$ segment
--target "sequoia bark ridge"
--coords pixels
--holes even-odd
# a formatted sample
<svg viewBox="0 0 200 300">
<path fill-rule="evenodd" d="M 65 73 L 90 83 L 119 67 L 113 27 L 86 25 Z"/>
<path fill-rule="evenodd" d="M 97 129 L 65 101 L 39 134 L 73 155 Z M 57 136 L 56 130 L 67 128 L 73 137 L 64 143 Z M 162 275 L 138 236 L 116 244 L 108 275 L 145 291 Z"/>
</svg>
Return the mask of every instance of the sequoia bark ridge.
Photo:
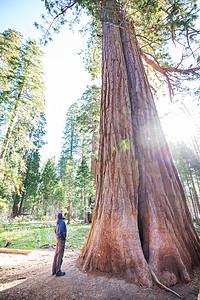
<svg viewBox="0 0 200 300">
<path fill-rule="evenodd" d="M 184 192 L 164 137 L 150 88 L 141 59 L 140 50 L 138 46 L 133 25 L 125 20 L 123 26 L 111 26 L 105 21 L 103 25 L 102 50 L 103 61 L 102 72 L 102 95 L 99 150 L 95 204 L 92 225 L 86 242 L 82 250 L 79 260 L 83 270 L 97 270 L 117 274 L 129 280 L 138 284 L 152 285 L 151 268 L 153 270 L 161 282 L 167 285 L 171 285 L 181 281 L 190 281 L 192 274 L 192 266 L 200 264 L 200 242 L 187 207 Z"/>
</svg>

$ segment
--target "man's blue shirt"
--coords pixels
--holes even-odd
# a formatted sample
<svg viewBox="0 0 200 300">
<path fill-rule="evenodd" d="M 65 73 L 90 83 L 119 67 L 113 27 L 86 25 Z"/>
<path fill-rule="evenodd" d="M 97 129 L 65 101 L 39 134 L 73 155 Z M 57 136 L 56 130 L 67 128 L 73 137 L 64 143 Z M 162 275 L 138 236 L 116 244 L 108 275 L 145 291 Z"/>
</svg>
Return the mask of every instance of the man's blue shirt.
<svg viewBox="0 0 200 300">
<path fill-rule="evenodd" d="M 66 239 L 67 232 L 67 228 L 64 220 L 62 219 L 58 219 L 57 222 L 55 230 L 56 236 L 57 239 L 61 238 L 62 239 Z"/>
</svg>

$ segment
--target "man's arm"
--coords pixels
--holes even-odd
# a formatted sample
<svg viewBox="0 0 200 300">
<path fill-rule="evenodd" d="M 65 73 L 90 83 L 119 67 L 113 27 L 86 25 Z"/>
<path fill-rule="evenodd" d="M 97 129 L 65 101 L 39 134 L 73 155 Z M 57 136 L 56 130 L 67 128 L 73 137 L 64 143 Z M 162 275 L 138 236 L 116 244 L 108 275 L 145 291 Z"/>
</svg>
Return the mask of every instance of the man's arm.
<svg viewBox="0 0 200 300">
<path fill-rule="evenodd" d="M 66 227 L 65 222 L 62 222 L 60 225 L 60 234 L 63 239 L 67 238 L 66 237 Z"/>
</svg>

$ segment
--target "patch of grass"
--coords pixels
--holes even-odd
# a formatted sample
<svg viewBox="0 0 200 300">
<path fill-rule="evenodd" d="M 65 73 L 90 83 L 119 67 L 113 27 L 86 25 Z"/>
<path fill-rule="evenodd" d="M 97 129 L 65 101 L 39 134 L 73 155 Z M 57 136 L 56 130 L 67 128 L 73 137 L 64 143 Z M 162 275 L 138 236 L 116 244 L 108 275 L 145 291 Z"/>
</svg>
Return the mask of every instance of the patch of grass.
<svg viewBox="0 0 200 300">
<path fill-rule="evenodd" d="M 68 227 L 68 232 L 67 237 L 68 235 L 67 243 L 67 247 L 74 249 L 82 249 L 83 246 L 88 235 L 90 229 L 90 225 L 86 224 L 82 225 L 80 224 L 74 224 L 66 226 Z"/>
<path fill-rule="evenodd" d="M 47 224 L 42 222 L 41 223 L 31 222 L 25 223 L 0 225 L 0 248 L 3 248 L 8 241 L 14 244 L 8 248 L 25 249 L 33 249 L 40 248 L 41 245 L 46 244 L 52 245 L 56 243 L 56 237 L 54 231 L 56 222 Z M 67 226 L 67 232 L 68 230 L 67 236 L 68 236 L 66 244 L 68 248 L 75 249 L 81 249 L 83 246 L 88 234 L 91 225 L 84 224 L 86 225 L 76 224 L 72 224 Z"/>
</svg>

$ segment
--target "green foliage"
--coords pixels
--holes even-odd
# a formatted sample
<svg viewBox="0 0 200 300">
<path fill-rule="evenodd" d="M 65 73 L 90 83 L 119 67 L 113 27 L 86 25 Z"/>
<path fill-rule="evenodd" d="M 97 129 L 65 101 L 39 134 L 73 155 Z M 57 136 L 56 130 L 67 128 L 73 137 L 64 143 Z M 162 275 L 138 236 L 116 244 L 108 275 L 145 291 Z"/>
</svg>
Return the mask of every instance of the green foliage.
<svg viewBox="0 0 200 300">
<path fill-rule="evenodd" d="M 66 117 L 66 122 L 63 139 L 64 140 L 62 148 L 63 155 L 68 158 L 69 158 L 76 154 L 77 153 L 78 143 L 77 124 L 76 119 L 77 121 L 77 117 L 79 114 L 79 108 L 77 104 L 78 103 L 75 103 L 71 105 L 67 112 Z"/>
<path fill-rule="evenodd" d="M 65 198 L 69 205 L 71 205 L 72 209 L 71 216 L 78 218 L 85 219 L 85 213 L 90 211 L 88 202 L 94 193 L 94 178 L 91 173 L 92 160 L 96 159 L 97 155 L 98 136 L 100 113 L 100 88 L 94 85 L 86 88 L 87 89 L 80 99 L 68 109 L 66 116 L 66 124 L 63 139 L 64 140 L 61 155 L 59 160 L 58 169 L 59 175 L 65 190 Z"/>
<path fill-rule="evenodd" d="M 183 142 L 182 143 L 178 143 L 174 144 L 170 143 L 170 147 L 172 152 L 173 157 L 180 174 L 181 174 L 181 178 L 185 181 L 186 181 L 190 172 L 198 174 L 200 180 L 200 161 L 199 157 L 195 154 L 194 150 Z"/>
<path fill-rule="evenodd" d="M 36 204 L 37 206 L 38 199 L 38 195 L 39 187 L 41 179 L 40 170 L 40 156 L 38 148 L 36 151 L 31 151 L 28 158 L 26 166 L 26 170 L 23 182 L 23 195 L 22 195 L 24 198 L 23 211 L 29 210 L 35 206 Z"/>
<path fill-rule="evenodd" d="M 77 155 L 79 147 L 79 141 L 77 129 L 77 124 L 76 120 L 79 113 L 79 109 L 77 103 L 71 105 L 67 112 L 66 117 L 66 122 L 65 129 L 63 135 L 63 139 L 64 141 L 62 146 L 62 150 L 58 165 L 58 171 L 63 187 L 65 203 L 65 208 L 66 212 L 70 213 L 67 208 L 71 205 L 71 201 L 73 196 L 74 188 L 74 181 L 76 166 L 76 161 L 75 156 Z"/>
<path fill-rule="evenodd" d="M 10 248 L 19 249 L 34 249 L 39 248 L 42 244 L 49 243 L 54 243 L 55 239 L 54 226 L 50 224 L 40 223 L 18 222 L 14 222 L 14 224 L 3 225 L 0 227 L 1 239 L 0 243 L 0 247 L 4 247 L 5 244 L 8 240 L 14 244 L 10 246 Z"/>
<path fill-rule="evenodd" d="M 46 134 L 45 125 L 46 127 L 46 120 L 44 112 L 41 112 L 40 115 L 40 119 L 38 121 L 37 125 L 34 129 L 32 139 L 33 144 L 38 148 L 42 148 L 41 147 L 46 144 L 45 143 L 43 139 Z"/>
<path fill-rule="evenodd" d="M 47 215 L 49 216 L 56 215 L 56 211 L 66 211 L 67 202 L 65 190 L 63 183 L 59 177 L 57 173 L 57 167 L 55 162 L 55 158 L 47 160 L 40 173 L 40 180 L 37 192 L 36 193 L 35 201 L 32 201 L 32 214 L 38 215 L 39 219 Z M 31 197 L 27 200 L 30 201 Z"/>
<path fill-rule="evenodd" d="M 36 41 L 30 40 L 23 42 L 21 34 L 13 30 L 8 30 L 0 34 L 0 96 L 1 115 L 0 118 L 0 168 L 1 174 L 0 194 L 3 199 L 10 199 L 13 193 L 17 194 L 21 194 L 23 176 L 21 175 L 25 172 L 26 166 L 25 160 L 26 152 L 37 148 L 32 140 L 32 136 L 37 132 L 38 124 L 42 124 L 42 114 L 44 110 L 44 86 L 41 59 L 42 53 Z"/>
<path fill-rule="evenodd" d="M 101 25 L 99 21 L 93 18 L 89 24 L 86 25 L 88 26 L 83 27 L 80 31 L 83 35 L 86 31 L 89 35 L 89 37 L 87 43 L 87 48 L 81 52 L 81 56 L 83 57 L 83 60 L 85 68 L 91 76 L 92 81 L 93 80 L 99 79 L 101 78 L 102 66 L 102 40 L 101 42 L 102 32 Z"/>
<path fill-rule="evenodd" d="M 65 196 L 65 190 L 61 180 L 59 180 L 55 189 L 54 194 L 54 198 L 55 206 L 58 210 L 59 211 L 63 210 L 63 206 L 64 208 L 66 204 L 65 199 L 66 199 Z"/>
<path fill-rule="evenodd" d="M 94 85 L 92 86 L 87 86 L 86 90 L 78 101 L 79 106 L 80 108 L 80 112 L 76 119 L 77 124 L 77 128 L 79 133 L 79 137 L 82 141 L 82 147 L 81 156 L 87 156 L 87 158 L 97 158 L 98 138 L 100 118 L 100 103 L 101 91 L 100 87 Z"/>
<path fill-rule="evenodd" d="M 78 215 L 79 218 L 84 220 L 85 218 L 85 213 L 90 211 L 90 206 L 89 208 L 90 202 L 90 198 L 94 197 L 94 179 L 91 173 L 87 164 L 86 159 L 84 156 L 78 168 L 75 180 L 75 197 L 73 203 L 73 204 L 76 208 Z"/>
<path fill-rule="evenodd" d="M 40 190 L 41 198 L 41 202 L 44 213 L 46 212 L 49 206 L 53 205 L 54 201 L 54 193 L 58 183 L 58 179 L 56 173 L 56 167 L 55 160 L 53 157 L 52 159 L 48 159 L 45 165 L 41 174 Z"/>
<path fill-rule="evenodd" d="M 200 200 L 199 202 L 200 196 L 200 161 L 199 156 L 195 153 L 193 149 L 184 143 L 178 143 L 174 144 L 170 143 L 170 147 L 174 161 L 181 179 L 184 186 L 190 210 L 194 220 L 199 221 L 200 219 Z"/>
<path fill-rule="evenodd" d="M 71 200 L 73 196 L 74 190 L 74 181 L 76 166 L 76 162 L 73 158 L 72 156 L 68 158 L 62 156 L 60 160 L 60 164 L 61 164 L 61 160 L 63 160 L 62 163 L 62 167 L 60 166 L 59 165 L 60 177 L 62 183 L 64 192 L 65 204 L 67 207 L 71 202 Z"/>
<path fill-rule="evenodd" d="M 86 224 L 82 225 L 72 224 L 67 226 L 68 230 L 67 247 L 73 249 L 78 249 L 78 250 L 82 249 L 83 246 L 85 242 L 88 235 L 90 229 L 90 225 Z"/>
<path fill-rule="evenodd" d="M 80 129 L 81 127 L 80 131 L 86 132 L 90 132 L 94 130 L 98 131 L 100 119 L 100 106 L 101 88 L 95 85 L 91 85 L 93 86 L 87 86 L 86 90 L 83 94 L 81 98 L 78 102 L 80 106 L 80 114 L 77 119 L 77 122 Z"/>
<path fill-rule="evenodd" d="M 119 0 L 115 1 L 111 0 L 103 1 L 89 0 L 91 1 L 81 0 L 83 1 L 76 0 L 72 1 L 64 0 L 62 1 L 46 1 L 46 6 L 48 13 L 51 17 L 48 24 L 52 25 L 53 29 L 58 28 L 68 20 L 71 14 L 75 14 L 74 23 L 81 17 L 81 9 L 87 12 L 91 19 L 90 24 L 81 31 L 90 33 L 87 50 L 83 52 L 85 65 L 86 69 L 91 73 L 92 79 L 99 78 L 101 71 L 101 23 L 106 22 L 110 23 L 114 26 L 118 26 L 122 30 L 126 30 L 131 31 L 127 27 L 127 18 L 134 25 L 139 46 L 142 52 L 161 69 L 174 69 L 173 73 L 166 71 L 159 73 L 158 69 L 152 68 L 152 64 L 145 65 L 151 85 L 156 90 L 165 88 L 169 88 L 170 96 L 177 91 L 186 92 L 190 89 L 193 93 L 199 93 L 198 87 L 188 87 L 188 81 L 185 85 L 183 80 L 199 80 L 199 49 L 198 45 L 199 37 L 199 31 L 197 27 L 197 23 L 199 8 L 199 2 L 196 0 L 163 0 L 165 1 L 157 0 Z M 181 70 L 191 69 L 189 72 L 176 72 L 177 68 Z M 49 26 L 46 36 L 51 36 L 51 26 Z"/>
<path fill-rule="evenodd" d="M 78 161 L 85 150 L 82 149 L 87 146 L 90 150 L 91 140 L 91 132 L 98 127 L 99 121 L 100 107 L 99 99 L 100 89 L 95 86 L 91 86 L 93 87 L 88 87 L 86 91 L 83 95 L 81 99 L 69 107 L 66 116 L 66 124 L 65 129 L 63 135 L 63 142 L 61 155 L 60 160 L 58 165 L 60 177 L 62 179 L 66 170 L 66 165 L 68 169 L 72 166 L 72 170 L 75 167 L 77 159 Z"/>
<path fill-rule="evenodd" d="M 198 234 L 200 237 L 200 224 L 195 223 L 195 226 Z"/>
</svg>

